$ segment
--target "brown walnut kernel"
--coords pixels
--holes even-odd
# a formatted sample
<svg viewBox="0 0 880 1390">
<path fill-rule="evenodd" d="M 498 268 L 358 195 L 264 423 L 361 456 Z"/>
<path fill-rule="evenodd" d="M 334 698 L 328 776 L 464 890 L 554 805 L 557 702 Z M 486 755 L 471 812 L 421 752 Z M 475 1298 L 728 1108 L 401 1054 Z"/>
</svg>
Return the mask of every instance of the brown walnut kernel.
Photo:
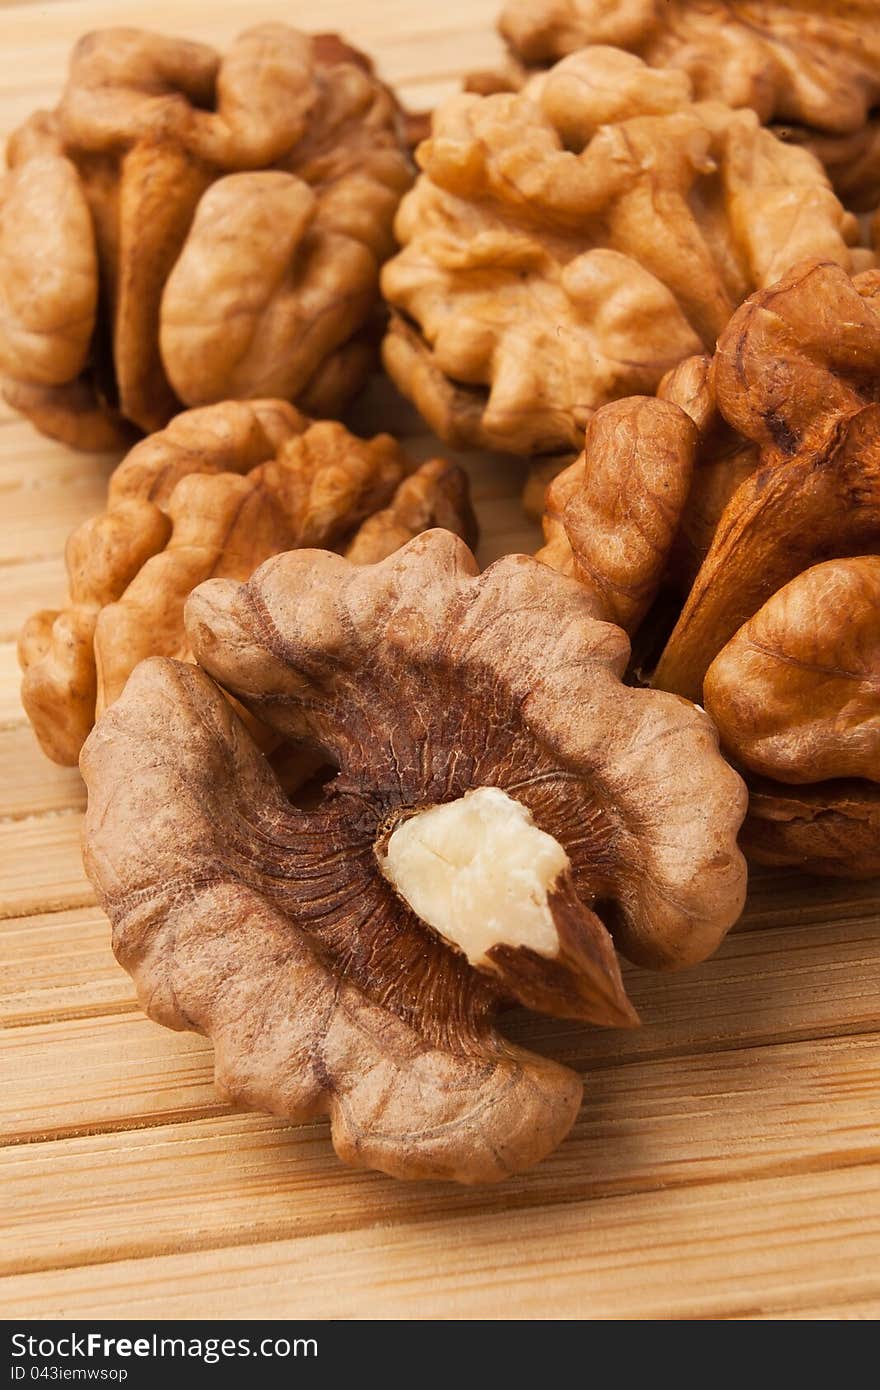
<svg viewBox="0 0 880 1390">
<path fill-rule="evenodd" d="M 732 106 L 753 108 L 765 123 L 774 122 L 784 137 L 807 145 L 826 164 L 841 198 L 850 206 L 871 207 L 880 195 L 880 32 L 874 0 L 748 0 L 615 0 L 507 0 L 498 25 L 514 54 L 526 64 L 549 64 L 588 44 L 613 44 L 638 55 L 652 66 L 686 72 L 699 100 L 718 99 Z M 498 81 L 522 82 L 513 57 Z M 480 75 L 485 88 L 489 75 Z"/>
<path fill-rule="evenodd" d="M 602 615 L 630 632 L 636 630 L 656 595 L 659 581 L 658 564 L 669 552 L 688 498 L 698 437 L 696 426 L 682 410 L 651 398 L 631 397 L 605 406 L 588 424 L 583 454 L 549 486 L 545 503 L 544 529 L 547 543 L 537 557 L 583 582 L 599 599 Z"/>
<path fill-rule="evenodd" d="M 852 281 L 835 265 L 811 262 L 794 269 L 776 285 L 753 296 L 734 317 L 719 342 L 713 366 L 713 385 L 719 410 L 732 428 L 759 447 L 758 467 L 745 478 L 728 501 L 657 671 L 662 686 L 698 699 L 706 671 L 719 650 L 770 596 L 809 566 L 826 559 L 874 553 L 880 542 L 880 313 L 872 302 L 880 277 L 873 271 Z"/>
<path fill-rule="evenodd" d="M 661 380 L 656 394 L 659 399 L 680 406 L 696 425 L 698 438 L 687 499 L 669 557 L 668 580 L 681 595 L 686 594 L 709 549 L 724 509 L 738 487 L 759 465 L 759 446 L 732 429 L 718 409 L 714 391 L 711 356 L 703 355 L 682 361 Z"/>
<path fill-rule="evenodd" d="M 416 470 L 388 434 L 361 441 L 336 422 L 311 423 L 285 401 L 225 402 L 179 414 L 166 429 L 141 441 L 118 466 L 110 480 L 107 510 L 78 527 L 67 543 L 69 602 L 63 610 L 38 612 L 26 623 L 19 641 L 23 704 L 45 752 L 56 761 L 74 765 L 95 717 L 118 697 L 137 662 L 151 655 L 190 659 L 183 618 L 185 600 L 194 587 L 213 575 L 245 580 L 267 557 L 295 547 L 343 547 L 359 563 L 383 558 L 420 531 L 440 523 L 472 542 L 476 532 L 465 476 L 457 466 L 435 459 Z"/>
<path fill-rule="evenodd" d="M 245 30 L 223 58 L 207 46 L 127 28 L 102 29 L 79 40 L 71 59 L 68 81 L 56 112 L 37 112 L 9 141 L 9 170 L 0 189 L 0 364 L 8 399 L 46 432 L 80 448 L 112 447 L 129 440 L 130 430 L 157 431 L 182 407 L 226 399 L 283 396 L 315 414 L 335 415 L 364 380 L 375 357 L 369 320 L 378 306 L 378 268 L 393 249 L 391 226 L 399 198 L 411 181 L 403 114 L 364 56 L 334 36 L 310 37 L 278 23 Z"/>
<path fill-rule="evenodd" d="M 722 649 L 709 668 L 704 681 L 705 704 L 727 746 L 736 748 L 739 760 L 752 771 L 793 783 L 840 778 L 865 778 L 880 783 L 880 554 L 827 561 L 809 568 L 778 590 Z"/>
<path fill-rule="evenodd" d="M 114 947 L 152 1017 L 173 1027 L 198 1029 L 214 1039 L 218 1085 L 230 1099 L 296 1120 L 327 1112 L 339 1156 L 401 1177 L 493 1181 L 531 1166 L 560 1142 L 576 1115 L 582 1086 L 573 1072 L 507 1043 L 494 1024 L 499 1006 L 516 1001 L 552 1014 L 619 1026 L 637 1021 L 623 989 L 612 941 L 639 962 L 669 969 L 711 953 L 741 910 L 746 878 L 735 840 L 746 802 L 742 783 L 720 756 L 709 718 L 675 696 L 621 685 L 629 645 L 620 629 L 595 620 L 585 590 L 525 556 L 507 556 L 481 574 L 464 543 L 438 529 L 424 534 L 378 565 L 358 566 L 328 552 L 294 551 L 267 561 L 247 584 L 212 579 L 190 595 L 186 620 L 192 649 L 203 670 L 159 658 L 142 663 L 89 738 L 80 761 L 90 791 L 85 833 L 85 865 L 114 926 Z M 291 806 L 215 682 L 282 738 L 319 750 L 339 771 L 308 812 Z"/>
<path fill-rule="evenodd" d="M 809 870 L 811 873 L 844 878 L 872 878 L 880 876 L 880 786 L 863 780 L 839 780 L 803 785 L 786 785 L 782 782 L 749 775 L 749 811 L 741 831 L 740 844 L 747 856 L 756 863 Z"/>
<path fill-rule="evenodd" d="M 817 162 L 807 152 L 782 145 L 750 111 L 694 100 L 686 74 L 649 68 L 631 54 L 596 46 L 571 55 L 514 95 L 456 95 L 435 112 L 432 136 L 416 151 L 422 174 L 402 202 L 394 227 L 403 249 L 382 270 L 383 293 L 396 312 L 383 348 L 385 367 L 439 435 L 454 445 L 494 447 L 518 453 L 561 453 L 580 446 L 584 425 L 595 408 L 621 396 L 654 391 L 663 375 L 683 358 L 711 349 L 734 309 L 758 286 L 766 285 L 806 255 L 823 255 L 850 269 L 858 223 L 840 206 Z"/>
<path fill-rule="evenodd" d="M 880 273 L 871 271 L 850 280 L 837 265 L 808 261 L 744 303 L 720 337 L 715 357 L 684 362 L 662 385 L 665 400 L 628 400 L 598 411 L 588 429 L 584 456 L 556 479 L 549 489 L 542 560 L 576 577 L 589 589 L 600 615 L 622 622 L 642 648 L 673 594 L 678 615 L 652 676 L 653 684 L 705 704 L 719 726 L 724 752 L 747 773 L 755 794 L 742 842 L 760 859 L 855 876 L 874 874 L 880 863 L 878 653 L 880 519 Z"/>
</svg>

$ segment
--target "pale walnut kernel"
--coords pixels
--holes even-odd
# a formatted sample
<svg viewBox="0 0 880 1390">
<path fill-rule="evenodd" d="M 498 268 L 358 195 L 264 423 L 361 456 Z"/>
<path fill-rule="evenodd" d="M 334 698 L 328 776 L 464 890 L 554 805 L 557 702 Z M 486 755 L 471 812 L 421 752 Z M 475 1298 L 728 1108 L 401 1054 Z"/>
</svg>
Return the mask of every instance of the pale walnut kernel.
<svg viewBox="0 0 880 1390">
<path fill-rule="evenodd" d="M 649 69 L 636 56 L 598 46 L 571 55 L 516 94 L 455 96 L 435 112 L 432 135 L 416 152 L 423 174 L 401 204 L 395 227 L 403 249 L 383 270 L 383 293 L 396 311 L 383 349 L 386 368 L 436 431 L 454 445 L 495 447 L 518 453 L 556 453 L 579 447 L 587 420 L 597 408 L 618 397 L 654 391 L 664 374 L 682 359 L 710 349 L 739 303 L 806 255 L 823 255 L 849 270 L 858 226 L 837 201 L 817 162 L 807 152 L 783 145 L 747 110 L 735 111 L 717 101 L 694 101 L 686 74 Z"/>
</svg>

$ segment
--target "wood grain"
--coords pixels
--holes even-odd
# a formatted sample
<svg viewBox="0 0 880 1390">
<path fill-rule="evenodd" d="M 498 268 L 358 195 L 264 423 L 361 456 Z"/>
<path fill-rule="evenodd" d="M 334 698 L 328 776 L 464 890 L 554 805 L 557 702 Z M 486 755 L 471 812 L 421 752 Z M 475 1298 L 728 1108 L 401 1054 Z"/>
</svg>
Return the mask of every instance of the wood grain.
<svg viewBox="0 0 880 1390">
<path fill-rule="evenodd" d="M 24 560 L 41 559 L 62 552 L 68 535 L 84 515 L 89 515 L 100 508 L 105 494 L 104 480 L 94 476 L 84 485 L 61 483 L 26 489 L 9 490 L 3 498 L 3 538 L 0 544 L 0 564 L 17 564 Z"/>
<path fill-rule="evenodd" d="M 343 1318 L 510 1318 L 715 1318 L 784 1315 L 804 1307 L 833 1312 L 850 1303 L 880 1311 L 880 1215 L 876 1200 L 876 1169 L 869 1166 L 746 1182 L 736 1179 L 702 1186 L 569 1203 L 523 1211 L 444 1216 L 391 1227 L 372 1225 L 305 1237 L 25 1274 L 0 1282 L 0 1315 L 83 1318 L 113 1308 L 116 1317 L 302 1317 L 332 1315 Z"/>
<path fill-rule="evenodd" d="M 0 729 L 0 784 L 4 787 L 3 814 L 12 820 L 54 811 L 85 808 L 85 789 L 77 769 L 59 767 L 47 762 L 27 723 L 17 722 Z"/>
<path fill-rule="evenodd" d="M 0 926 L 4 962 L 3 992 L 0 998 L 0 1020 L 5 1028 L 91 1015 L 129 1011 L 135 1007 L 134 988 L 129 976 L 117 964 L 111 952 L 107 919 L 97 906 L 7 919 Z M 7 1040 L 4 1034 L 0 1039 L 0 1049 Z"/>
<path fill-rule="evenodd" d="M 94 894 L 83 871 L 80 854 L 81 815 L 74 811 L 46 812 L 42 815 L 0 823 L 0 861 L 3 865 L 3 894 L 0 903 L 0 918 L 86 905 L 94 901 Z"/>
<path fill-rule="evenodd" d="M 0 642 L 0 728 L 23 723 L 25 718 L 19 699 L 20 673 L 16 657 L 15 642 Z"/>
<path fill-rule="evenodd" d="M 38 608 L 58 607 L 66 591 L 66 577 L 62 555 L 58 552 L 41 559 L 33 559 L 21 562 L 12 561 L 0 566 L 0 577 L 3 587 L 3 599 L 0 608 L 0 643 L 10 644 L 15 641 L 19 630 L 25 619 Z"/>
<path fill-rule="evenodd" d="M 78 913 L 78 947 L 65 943 L 54 917 L 3 924 L 4 939 L 14 929 L 18 941 L 8 942 L 9 958 L 20 949 L 9 980 L 9 1027 L 2 1039 L 3 1063 L 9 1079 L 0 1098 L 0 1127 L 10 1140 L 157 1123 L 165 1114 L 201 1114 L 212 1101 L 210 1047 L 192 1034 L 171 1034 L 132 1011 L 135 992 L 96 933 L 97 911 Z M 880 1023 L 880 973 L 876 967 L 877 929 L 873 922 L 841 926 L 839 940 L 829 944 L 825 928 L 781 929 L 775 939 L 734 936 L 705 968 L 665 980 L 667 988 L 659 992 L 656 977 L 629 970 L 628 985 L 645 1021 L 642 1028 L 621 1036 L 521 1014 L 511 1015 L 505 1029 L 513 1038 L 584 1072 L 589 1096 L 593 1094 L 599 1069 L 616 1069 L 633 1061 L 658 1060 L 677 1076 L 682 1058 L 730 1049 L 760 1051 L 770 1043 L 865 1035 L 873 1048 Z M 45 957 L 38 932 L 48 924 L 54 932 Z M 70 1057 L 77 1057 L 77 1087 L 71 1086 Z M 46 997 L 56 1000 L 56 1008 L 47 1018 Z"/>
<path fill-rule="evenodd" d="M 671 1068 L 666 1060 L 632 1064 L 587 1076 L 588 1102 L 568 1141 L 531 1176 L 511 1180 L 490 1192 L 406 1183 L 346 1169 L 333 1158 L 325 1123 L 293 1129 L 263 1117 L 231 1115 L 0 1149 L 0 1182 L 17 1215 L 10 1232 L 14 1255 L 0 1271 L 65 1266 L 141 1254 L 162 1254 L 355 1228 L 379 1219 L 385 1224 L 503 1211 L 724 1180 L 813 1173 L 869 1163 L 875 1130 L 880 1058 L 872 1038 L 838 1039 L 683 1058 Z M 195 1107 L 208 1093 L 181 1087 L 177 1096 Z"/>
<path fill-rule="evenodd" d="M 793 872 L 754 874 L 745 917 L 712 962 L 677 976 L 626 972 L 644 1027 L 622 1036 L 512 1013 L 505 1023 L 510 1035 L 577 1068 L 585 1076 L 586 1102 L 570 1138 L 536 1173 L 487 1191 L 399 1184 L 337 1164 L 323 1122 L 293 1129 L 270 1117 L 235 1113 L 216 1098 L 210 1046 L 201 1037 L 164 1031 L 141 1015 L 131 982 L 111 957 L 109 931 L 78 860 L 83 789 L 77 773 L 46 762 L 32 738 L 19 702 L 15 636 L 27 613 L 64 600 L 63 546 L 70 529 L 102 505 L 112 458 L 79 456 L 48 442 L 0 406 L 0 1050 L 7 1083 L 0 1097 L 0 1175 L 6 1212 L 0 1316 L 263 1317 L 870 1318 L 880 1313 L 880 884 L 805 880 Z M 4 69 L 0 83 L 0 138 L 37 105 L 52 104 L 75 37 L 103 23 L 141 23 L 222 44 L 255 18 L 308 23 L 313 7 L 270 0 L 255 14 L 237 0 L 52 1 L 3 7 Z M 433 10 L 412 0 L 324 0 L 319 21 L 369 48 L 411 104 L 429 103 L 453 89 L 464 67 L 489 66 L 501 50 L 491 26 L 497 0 L 452 0 Z M 525 468 L 502 457 L 466 456 L 483 531 L 481 561 L 538 544 L 518 505 Z M 444 450 L 387 384 L 377 384 L 358 406 L 354 423 L 364 433 L 393 428 L 419 459 Z"/>
</svg>

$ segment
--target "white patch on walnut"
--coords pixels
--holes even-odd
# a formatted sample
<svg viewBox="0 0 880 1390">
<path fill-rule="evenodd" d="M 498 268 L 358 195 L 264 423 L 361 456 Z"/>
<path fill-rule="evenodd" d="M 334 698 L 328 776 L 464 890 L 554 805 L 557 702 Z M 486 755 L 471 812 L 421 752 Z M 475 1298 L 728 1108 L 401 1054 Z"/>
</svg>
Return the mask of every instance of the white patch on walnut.
<svg viewBox="0 0 880 1390">
<path fill-rule="evenodd" d="M 382 872 L 418 916 L 464 954 L 472 965 L 484 964 L 492 946 L 527 947 L 548 958 L 558 955 L 558 934 L 548 902 L 548 893 L 571 863 L 564 849 L 554 838 L 536 826 L 528 809 L 497 787 L 482 787 L 468 792 L 458 800 L 427 809 L 401 821 L 377 855 Z"/>
</svg>

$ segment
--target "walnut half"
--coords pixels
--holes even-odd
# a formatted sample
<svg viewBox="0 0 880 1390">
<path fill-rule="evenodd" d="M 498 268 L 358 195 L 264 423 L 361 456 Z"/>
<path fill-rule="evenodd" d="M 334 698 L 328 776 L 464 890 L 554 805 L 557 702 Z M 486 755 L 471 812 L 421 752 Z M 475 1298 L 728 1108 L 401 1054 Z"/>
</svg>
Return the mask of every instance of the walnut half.
<svg viewBox="0 0 880 1390">
<path fill-rule="evenodd" d="M 561 453 L 579 447 L 589 415 L 610 400 L 655 390 L 665 372 L 684 358 L 710 350 L 735 309 L 755 288 L 771 283 L 805 256 L 825 256 L 849 270 L 859 226 L 836 199 L 817 161 L 805 151 L 784 145 L 748 110 L 696 99 L 684 72 L 653 69 L 618 48 L 590 47 L 573 54 L 514 94 L 456 95 L 435 111 L 431 136 L 416 152 L 423 173 L 401 203 L 394 228 L 403 249 L 383 267 L 382 288 L 395 313 L 383 347 L 385 367 L 436 432 L 452 445 L 489 447 L 525 454 Z"/>
<path fill-rule="evenodd" d="M 506 0 L 498 26 L 514 53 L 528 64 L 547 64 L 590 44 L 612 44 L 637 54 L 652 66 L 686 72 L 701 99 L 720 99 L 735 107 L 750 107 L 788 138 L 809 146 L 825 164 L 847 206 L 872 207 L 880 196 L 880 31 L 876 0 L 721 0 L 571 0 Z"/>
<path fill-rule="evenodd" d="M 551 483 L 544 520 L 546 543 L 539 557 L 586 586 L 601 613 L 635 633 L 642 666 L 655 685 L 703 703 L 719 727 L 724 751 L 746 774 L 754 793 L 743 841 L 755 858 L 857 877 L 880 873 L 880 429 L 880 273 L 871 270 L 851 279 L 832 263 L 808 261 L 744 303 L 724 331 L 713 359 L 698 357 L 680 365 L 661 385 L 662 399 L 629 399 L 601 409 L 588 426 L 584 456 Z"/>
<path fill-rule="evenodd" d="M 534 1164 L 561 1140 L 576 1115 L 582 1087 L 571 1071 L 507 1043 L 494 1023 L 498 1008 L 515 1001 L 554 1015 L 625 1027 L 637 1021 L 622 984 L 613 943 L 642 964 L 674 969 L 711 953 L 742 908 L 746 878 L 735 838 L 745 807 L 745 788 L 719 755 L 711 721 L 685 700 L 620 684 L 629 646 L 621 630 L 595 620 L 583 589 L 526 556 L 508 556 L 480 574 L 468 548 L 446 531 L 421 535 L 379 564 L 358 566 L 325 551 L 293 551 L 270 560 L 245 584 L 213 579 L 190 595 L 185 619 L 198 668 L 159 658 L 142 663 L 88 739 L 80 761 L 90 792 L 84 839 L 87 870 L 113 923 L 115 948 L 150 1015 L 172 1027 L 198 1029 L 215 1041 L 218 1085 L 231 1099 L 294 1119 L 329 1113 L 335 1146 L 343 1159 L 400 1176 L 490 1182 Z M 338 771 L 313 810 L 292 806 L 219 687 L 295 747 L 316 748 Z"/>
<path fill-rule="evenodd" d="M 204 45 L 126 27 L 99 30 L 80 39 L 73 52 L 66 86 L 56 111 L 35 113 L 9 140 L 7 173 L 0 184 L 0 362 L 7 399 L 45 432 L 81 448 L 107 448 L 130 442 L 133 433 L 160 430 L 182 406 L 272 396 L 295 401 L 313 416 L 335 416 L 363 383 L 374 359 L 379 267 L 394 249 L 390 226 L 401 195 L 412 180 L 402 111 L 363 55 L 332 35 L 309 36 L 282 24 L 260 24 L 241 33 L 223 56 Z"/>
<path fill-rule="evenodd" d="M 187 596 L 202 580 L 217 576 L 245 579 L 269 556 L 294 547 L 326 546 L 345 550 L 358 564 L 382 559 L 421 531 L 441 524 L 473 543 L 476 532 L 466 476 L 458 466 L 436 458 L 416 468 L 387 433 L 364 441 L 334 421 L 312 422 L 283 400 L 227 401 L 180 414 L 163 430 L 139 442 L 120 463 L 110 479 L 107 509 L 76 528 L 67 542 L 68 602 L 63 609 L 37 612 L 24 626 L 19 640 L 23 705 L 46 755 L 58 762 L 73 765 L 96 716 L 117 698 L 138 661 L 154 654 L 189 659 L 183 612 Z"/>
</svg>

